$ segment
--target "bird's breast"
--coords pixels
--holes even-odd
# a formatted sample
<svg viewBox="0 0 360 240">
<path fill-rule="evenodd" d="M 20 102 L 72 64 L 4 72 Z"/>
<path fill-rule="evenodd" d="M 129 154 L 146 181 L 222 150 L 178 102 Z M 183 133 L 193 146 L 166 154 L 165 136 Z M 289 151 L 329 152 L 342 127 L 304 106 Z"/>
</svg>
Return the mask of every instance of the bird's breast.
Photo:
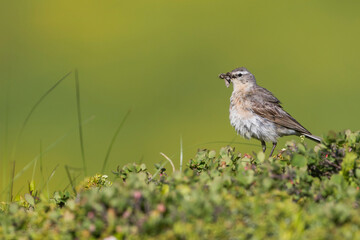
<svg viewBox="0 0 360 240">
<path fill-rule="evenodd" d="M 252 118 L 254 115 L 254 114 L 251 110 L 251 106 L 249 103 L 249 102 L 242 98 L 232 96 L 230 100 L 230 114 L 235 114 L 244 119 Z"/>
<path fill-rule="evenodd" d="M 231 125 L 234 127 L 238 134 L 248 139 L 253 138 L 251 137 L 258 139 L 266 141 L 276 141 L 277 136 L 275 129 L 275 124 L 267 120 L 252 112 L 250 103 L 245 100 L 246 99 L 238 98 L 232 96 L 230 103 L 229 116 Z"/>
</svg>

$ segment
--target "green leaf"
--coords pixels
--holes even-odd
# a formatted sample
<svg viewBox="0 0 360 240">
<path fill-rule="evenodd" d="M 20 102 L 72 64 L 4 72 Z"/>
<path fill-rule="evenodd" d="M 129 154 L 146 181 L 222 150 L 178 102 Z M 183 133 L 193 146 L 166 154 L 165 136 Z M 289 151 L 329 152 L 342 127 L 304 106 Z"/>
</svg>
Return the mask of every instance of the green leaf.
<svg viewBox="0 0 360 240">
<path fill-rule="evenodd" d="M 305 146 L 301 143 L 298 143 L 297 145 L 299 152 L 306 152 Z"/>
<path fill-rule="evenodd" d="M 257 154 L 257 160 L 258 158 L 259 162 L 263 162 L 265 159 L 265 153 L 261 151 Z"/>
<path fill-rule="evenodd" d="M 360 169 L 356 169 L 355 173 L 357 178 L 360 178 Z"/>
<path fill-rule="evenodd" d="M 26 194 L 25 195 L 25 200 L 32 206 L 36 205 L 35 204 L 35 201 L 33 197 L 34 196 L 32 196 L 28 193 Z"/>
<path fill-rule="evenodd" d="M 347 153 L 343 160 L 342 164 L 341 165 L 343 174 L 346 175 L 347 175 L 348 172 L 354 169 L 355 165 L 355 161 L 357 157 L 356 153 L 352 152 L 348 153 Z"/>
<path fill-rule="evenodd" d="M 35 182 L 32 180 L 29 184 L 29 191 L 32 193 L 36 192 L 35 191 Z"/>
<path fill-rule="evenodd" d="M 140 170 L 142 171 L 146 171 L 147 169 L 145 164 L 144 163 L 140 165 Z"/>
<path fill-rule="evenodd" d="M 169 185 L 165 184 L 162 186 L 161 193 L 162 196 L 167 196 L 169 192 L 169 188 L 170 190 Z"/>
<path fill-rule="evenodd" d="M 305 167 L 307 164 L 307 159 L 302 155 L 297 154 L 295 155 L 294 156 L 291 161 L 291 165 L 297 167 Z"/>
<path fill-rule="evenodd" d="M 336 185 L 340 186 L 344 185 L 345 181 L 344 177 L 343 176 L 339 174 L 336 174 L 332 176 L 330 180 L 330 182 L 331 182 Z"/>
<path fill-rule="evenodd" d="M 216 152 L 213 150 L 209 152 L 209 158 L 214 158 L 216 156 Z"/>
</svg>

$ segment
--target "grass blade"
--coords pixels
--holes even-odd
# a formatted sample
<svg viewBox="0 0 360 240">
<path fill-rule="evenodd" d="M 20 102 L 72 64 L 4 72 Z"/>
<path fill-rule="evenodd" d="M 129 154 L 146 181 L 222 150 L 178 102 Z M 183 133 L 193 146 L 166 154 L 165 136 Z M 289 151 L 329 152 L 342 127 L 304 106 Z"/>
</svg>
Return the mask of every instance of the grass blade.
<svg viewBox="0 0 360 240">
<path fill-rule="evenodd" d="M 174 173 L 175 171 L 176 170 L 174 165 L 171 159 L 164 154 L 165 153 L 160 152 L 160 153 L 165 159 L 169 161 L 172 167 L 173 171 Z"/>
<path fill-rule="evenodd" d="M 65 138 L 68 134 L 65 134 L 48 147 L 45 151 L 38 155 L 32 160 L 27 164 L 15 175 L 15 161 L 13 161 L 13 171 L 10 186 L 10 196 L 12 196 L 13 182 L 19 178 L 22 174 L 30 168 L 33 163 L 38 160 L 40 156 L 44 154 L 50 150 L 54 147 Z M 4 193 L 2 192 L 0 195 L 1 195 Z"/>
<path fill-rule="evenodd" d="M 164 166 L 169 162 L 165 161 L 154 174 L 149 180 L 150 183 L 153 179 L 156 179 L 154 178 L 158 175 L 156 174 L 159 174 L 162 169 L 163 167 L 164 169 Z"/>
<path fill-rule="evenodd" d="M 83 165 L 84 176 L 87 176 L 87 169 L 86 164 L 84 147 L 83 136 L 82 126 L 81 121 L 81 117 L 80 98 L 80 87 L 78 75 L 78 71 L 76 68 L 75 72 L 75 76 L 76 94 L 77 107 L 78 119 L 78 125 L 80 141 L 81 153 L 82 157 Z"/>
<path fill-rule="evenodd" d="M 34 181 L 35 172 L 36 170 L 37 162 L 40 157 L 38 158 L 36 158 L 34 163 L 32 175 L 31 181 Z"/>
<path fill-rule="evenodd" d="M 59 80 L 49 89 L 44 93 L 31 109 L 24 121 L 21 127 L 18 138 L 22 135 L 23 131 L 29 120 L 31 116 L 40 103 L 44 100 L 49 93 L 50 93 L 64 80 L 73 72 L 71 71 L 70 71 Z"/>
<path fill-rule="evenodd" d="M 122 120 L 120 124 L 115 132 L 115 133 L 110 143 L 104 160 L 102 168 L 101 173 L 105 173 L 103 172 L 105 171 L 109 156 L 112 149 L 112 147 L 117 137 L 125 122 L 131 112 L 131 110 L 128 110 L 128 111 Z"/>
<path fill-rule="evenodd" d="M 2 169 L 2 189 L 4 189 L 6 184 L 5 184 L 7 177 L 8 174 L 7 173 L 8 164 L 10 164 L 10 162 L 7 162 L 8 154 L 8 147 L 9 119 L 9 112 L 10 92 L 11 91 L 10 84 L 10 80 L 8 79 L 7 78 L 6 91 L 5 110 L 4 115 L 5 113 L 4 125 L 5 123 L 4 136 L 3 154 Z"/>
<path fill-rule="evenodd" d="M 65 79 L 73 72 L 71 71 L 70 71 L 53 85 L 50 89 L 47 90 L 33 106 L 28 114 L 25 119 L 21 127 L 18 135 L 14 144 L 13 149 L 11 156 L 11 158 L 13 161 L 13 167 L 12 171 L 14 174 L 15 171 L 15 155 L 17 146 L 20 138 L 30 118 L 35 110 L 39 105 L 46 97 L 48 95 Z M 13 183 L 14 179 L 11 179 L 11 184 L 10 194 L 11 198 L 10 201 L 12 199 Z M 14 175 L 13 173 L 12 177 L 14 177 Z"/>
<path fill-rule="evenodd" d="M 15 178 L 14 180 L 15 170 L 15 161 L 13 161 L 13 166 L 11 178 L 10 187 L 9 196 L 10 202 L 12 201 L 13 193 L 13 185 Z"/>
<path fill-rule="evenodd" d="M 68 177 L 70 182 L 70 184 L 75 195 L 77 194 L 73 181 L 71 177 L 71 175 L 69 169 L 67 165 L 64 166 Z"/>
<path fill-rule="evenodd" d="M 42 180 L 44 183 L 44 179 L 43 166 L 43 161 L 42 154 L 43 156 L 42 145 L 42 141 L 40 141 L 40 159 L 39 157 L 40 163 L 40 171 Z"/>
<path fill-rule="evenodd" d="M 74 129 L 72 129 L 67 132 L 67 133 L 60 137 L 54 142 L 50 145 L 43 151 L 41 150 L 40 154 L 39 154 L 27 164 L 14 176 L 12 176 L 11 180 L 14 181 L 20 177 L 26 170 L 30 168 L 30 167 L 37 159 L 41 158 L 44 154 L 48 152 L 52 149 L 58 144 L 66 138 L 73 130 Z M 83 124 L 86 124 L 95 118 L 95 116 L 91 116 L 91 117 L 84 121 Z M 11 188 L 12 181 L 0 194 L 0 197 L 10 186 Z M 15 169 L 15 166 L 12 168 Z M 9 194 L 10 196 L 10 193 Z"/>
<path fill-rule="evenodd" d="M 46 185 L 47 187 L 48 199 L 49 197 L 49 195 L 48 184 L 51 179 L 54 175 L 59 165 L 60 164 L 57 164 L 51 173 L 47 180 L 44 184 L 42 188 L 40 189 L 43 189 Z"/>
<path fill-rule="evenodd" d="M 73 178 L 73 182 L 77 182 L 75 181 L 82 175 L 80 174 L 78 175 Z M 73 186 L 72 185 L 70 182 L 63 190 L 64 191 L 66 191 L 69 186 Z M 75 189 L 76 191 L 76 188 Z"/>
<path fill-rule="evenodd" d="M 230 145 L 235 142 L 235 141 L 237 137 L 238 136 L 234 136 L 230 143 L 228 144 Z"/>
<path fill-rule="evenodd" d="M 182 172 L 183 158 L 183 143 L 181 135 L 180 137 L 180 172 Z"/>
</svg>

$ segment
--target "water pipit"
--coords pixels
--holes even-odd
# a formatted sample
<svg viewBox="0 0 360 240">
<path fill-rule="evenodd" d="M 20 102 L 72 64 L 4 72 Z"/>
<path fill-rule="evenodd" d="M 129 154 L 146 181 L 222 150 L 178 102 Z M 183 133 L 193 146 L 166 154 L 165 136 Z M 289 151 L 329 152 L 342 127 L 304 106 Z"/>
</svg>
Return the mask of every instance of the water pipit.
<svg viewBox="0 0 360 240">
<path fill-rule="evenodd" d="M 317 142 L 322 140 L 318 137 L 313 135 L 306 129 L 288 113 L 283 109 L 280 102 L 271 92 L 264 88 L 257 85 L 254 75 L 245 68 L 241 67 L 233 70 L 233 71 L 225 73 L 219 75 L 220 78 L 225 80 L 226 85 L 228 88 L 232 82 L 233 86 L 233 91 L 230 100 L 230 124 L 234 127 L 238 134 L 248 139 L 253 138 L 260 140 L 262 145 L 263 153 L 266 149 L 266 142 L 272 142 L 273 146 L 270 155 L 272 155 L 277 144 L 277 140 L 279 137 L 291 135 L 303 136 Z"/>
</svg>

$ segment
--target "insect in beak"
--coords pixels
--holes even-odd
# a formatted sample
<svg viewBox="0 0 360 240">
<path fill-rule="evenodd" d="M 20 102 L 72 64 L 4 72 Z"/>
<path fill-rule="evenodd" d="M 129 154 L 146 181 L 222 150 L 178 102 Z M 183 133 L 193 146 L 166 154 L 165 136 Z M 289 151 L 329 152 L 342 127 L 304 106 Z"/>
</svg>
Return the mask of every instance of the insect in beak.
<svg viewBox="0 0 360 240">
<path fill-rule="evenodd" d="M 231 75 L 229 72 L 225 74 L 224 73 L 220 74 L 219 77 L 220 78 L 225 80 L 225 84 L 227 88 L 230 86 L 231 80 Z"/>
</svg>

